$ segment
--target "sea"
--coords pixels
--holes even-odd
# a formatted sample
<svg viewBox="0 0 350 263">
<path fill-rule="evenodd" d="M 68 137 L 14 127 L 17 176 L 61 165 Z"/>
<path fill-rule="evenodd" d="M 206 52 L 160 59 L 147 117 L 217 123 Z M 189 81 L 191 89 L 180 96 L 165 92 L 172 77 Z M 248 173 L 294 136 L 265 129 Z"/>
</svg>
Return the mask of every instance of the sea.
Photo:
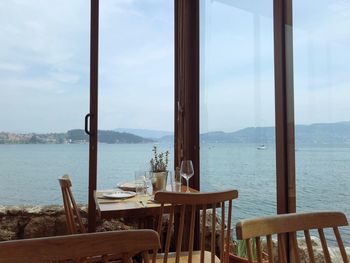
<svg viewBox="0 0 350 263">
<path fill-rule="evenodd" d="M 62 204 L 62 197 L 58 182 L 58 178 L 65 174 L 70 176 L 73 184 L 72 191 L 78 203 L 87 203 L 89 144 L 14 144 L 12 145 L 0 145 L 0 205 L 38 205 Z M 201 143 L 200 148 L 200 181 L 201 191 L 218 191 L 233 188 L 239 191 L 239 198 L 233 202 L 233 223 L 240 219 L 256 217 L 276 214 L 276 154 L 274 145 L 268 145 L 263 149 L 258 149 L 260 145 L 252 144 L 226 143 Z M 343 211 L 350 219 L 350 147 L 342 145 L 297 145 L 296 156 L 297 212 L 308 211 L 330 210 Z M 120 183 L 134 180 L 135 173 L 148 170 L 151 157 L 153 144 L 98 144 L 98 153 L 97 189 L 110 189 L 115 187 Z M 169 143 L 159 143 L 158 148 L 163 151 L 170 150 L 169 170 L 173 170 L 174 146 Z M 343 227 L 341 231 L 345 244 L 350 247 L 350 227 Z M 331 235 L 326 235 L 331 243 L 336 239 Z"/>
</svg>

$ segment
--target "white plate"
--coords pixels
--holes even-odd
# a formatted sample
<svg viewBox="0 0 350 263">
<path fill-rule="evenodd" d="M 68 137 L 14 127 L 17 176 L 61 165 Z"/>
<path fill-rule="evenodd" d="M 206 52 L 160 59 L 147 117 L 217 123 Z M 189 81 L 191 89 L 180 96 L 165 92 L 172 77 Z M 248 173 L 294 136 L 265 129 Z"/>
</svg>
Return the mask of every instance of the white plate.
<svg viewBox="0 0 350 263">
<path fill-rule="evenodd" d="M 117 185 L 117 187 L 123 190 L 128 191 L 136 191 L 136 184 L 133 182 L 125 182 L 127 183 L 122 183 Z"/>
<path fill-rule="evenodd" d="M 122 183 L 117 185 L 117 189 L 118 188 L 125 191 L 134 191 L 135 193 L 136 189 L 136 185 L 135 182 L 125 182 L 127 183 Z M 148 184 L 147 187 L 148 189 Z"/>
<path fill-rule="evenodd" d="M 136 193 L 135 192 L 127 191 L 117 191 L 113 192 L 103 193 L 103 197 L 111 199 L 123 199 L 130 198 L 136 195 Z"/>
</svg>

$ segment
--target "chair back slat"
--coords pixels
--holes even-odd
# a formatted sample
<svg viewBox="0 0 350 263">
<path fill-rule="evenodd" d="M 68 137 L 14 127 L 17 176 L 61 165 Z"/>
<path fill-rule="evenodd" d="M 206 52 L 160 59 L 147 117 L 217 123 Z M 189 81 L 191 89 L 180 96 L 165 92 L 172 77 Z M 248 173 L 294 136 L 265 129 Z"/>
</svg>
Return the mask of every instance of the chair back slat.
<svg viewBox="0 0 350 263">
<path fill-rule="evenodd" d="M 169 253 L 171 240 L 173 224 L 174 215 L 175 205 L 171 205 L 170 213 L 168 223 L 167 230 L 166 241 L 165 248 L 164 263 L 166 263 L 168 259 L 168 255 Z"/>
<path fill-rule="evenodd" d="M 164 203 L 162 203 L 160 208 L 160 212 L 159 216 L 158 223 L 157 231 L 160 236 L 160 238 L 161 238 L 161 233 L 163 220 L 161 219 L 163 219 L 164 207 Z M 162 239 L 159 239 L 161 240 L 162 243 Z"/>
<path fill-rule="evenodd" d="M 307 247 L 308 251 L 309 259 L 310 263 L 315 263 L 315 259 L 312 246 L 312 243 L 309 230 L 304 230 L 304 234 Z"/>
<path fill-rule="evenodd" d="M 162 203 L 160 207 L 160 211 L 158 219 L 157 232 L 159 236 L 161 245 L 162 243 L 162 227 L 163 219 L 164 207 L 164 203 Z M 152 261 L 152 263 L 156 263 L 157 257 L 157 252 L 156 250 L 153 254 Z"/>
<path fill-rule="evenodd" d="M 214 202 L 212 205 L 212 218 L 211 223 L 212 221 L 211 230 L 211 263 L 215 263 L 215 257 L 216 239 L 216 205 Z"/>
<path fill-rule="evenodd" d="M 296 234 L 294 231 L 292 234 L 291 232 L 291 244 L 293 253 L 294 261 L 292 262 L 299 263 L 300 263 L 300 259 L 298 249 L 298 244 Z"/>
<path fill-rule="evenodd" d="M 271 235 L 267 235 L 266 237 L 267 243 L 268 252 L 269 256 L 269 263 L 274 263 L 274 260 L 272 250 L 272 237 Z"/>
<path fill-rule="evenodd" d="M 262 263 L 262 255 L 261 242 L 260 237 L 257 237 L 255 238 L 256 242 L 256 251 L 258 263 Z"/>
<path fill-rule="evenodd" d="M 180 214 L 179 230 L 178 232 L 177 243 L 176 245 L 179 249 L 176 250 L 176 261 L 174 262 L 179 263 L 180 261 L 180 255 L 182 248 L 182 241 L 183 237 L 184 225 L 185 217 L 186 205 L 182 205 L 181 207 Z"/>
<path fill-rule="evenodd" d="M 321 242 L 322 247 L 324 255 L 324 256 L 326 263 L 331 263 L 330 255 L 329 252 L 327 242 L 325 237 L 324 232 L 322 228 L 318 228 L 318 231 Z"/>
<path fill-rule="evenodd" d="M 232 210 L 232 199 L 230 199 L 228 203 L 229 203 L 228 208 L 228 212 L 227 227 L 226 242 L 225 246 L 229 246 L 226 249 L 228 252 L 229 250 L 230 239 L 231 233 L 231 228 Z M 229 261 L 229 253 L 225 253 L 225 261 L 223 262 L 228 263 Z M 225 248 L 223 249 L 225 250 Z"/>
<path fill-rule="evenodd" d="M 226 250 L 229 248 L 231 219 L 232 205 L 232 199 L 238 198 L 238 192 L 235 190 L 212 193 L 185 193 L 163 192 L 157 192 L 155 196 L 155 201 L 161 203 L 160 213 L 158 227 L 158 233 L 161 234 L 161 226 L 163 215 L 165 212 L 169 213 L 169 211 L 165 211 L 164 206 L 165 204 L 173 206 L 180 206 L 180 223 L 178 228 L 173 231 L 177 231 L 176 254 L 175 263 L 184 262 L 179 259 L 180 255 L 182 242 L 180 240 L 184 239 L 183 233 L 184 231 L 184 221 L 186 216 L 189 215 L 190 222 L 188 242 L 188 252 L 187 259 L 188 263 L 192 263 L 193 259 L 193 255 L 194 237 L 197 221 L 202 221 L 202 225 L 197 229 L 201 230 L 201 249 L 199 253 L 201 263 L 208 262 L 209 260 L 213 263 L 219 261 L 228 263 L 228 252 L 224 251 L 219 255 L 220 259 L 216 258 L 216 223 L 217 225 L 216 215 L 217 207 L 220 208 L 224 207 L 225 201 L 229 201 L 228 211 L 227 234 L 221 237 L 221 242 L 222 250 Z M 208 216 L 207 211 L 210 207 L 212 211 L 211 216 L 211 227 L 210 258 L 206 258 L 205 245 L 206 220 Z M 225 233 L 225 218 L 223 216 L 220 228 L 220 234 Z M 199 210 L 202 210 L 202 220 L 196 220 L 197 214 L 199 215 Z M 164 263 L 168 262 L 167 255 L 164 255 Z M 225 215 L 225 207 L 221 215 Z M 171 237 L 167 231 L 167 239 Z M 153 256 L 154 261 L 155 263 L 155 256 Z M 165 246 L 165 253 L 167 249 Z"/>
<path fill-rule="evenodd" d="M 86 233 L 86 230 L 84 225 L 83 224 L 81 216 L 78 208 L 72 193 L 71 190 L 72 183 L 68 175 L 64 175 L 59 179 L 59 183 L 61 188 L 63 200 L 64 207 L 65 211 L 66 219 L 67 230 L 69 234 Z"/>
<path fill-rule="evenodd" d="M 253 262 L 253 258 L 252 247 L 250 239 L 246 239 L 245 241 L 246 245 L 248 260 L 249 262 Z"/>
<path fill-rule="evenodd" d="M 324 231 L 325 228 L 332 228 L 338 244 L 340 252 L 342 256 L 343 262 L 348 263 L 348 260 L 338 227 L 343 226 L 347 226 L 348 222 L 345 215 L 340 212 L 314 212 L 310 213 L 295 213 L 279 215 L 243 220 L 239 221 L 236 225 L 236 229 L 237 239 L 242 240 L 247 240 L 251 238 L 265 235 L 267 240 L 269 262 L 273 262 L 272 243 L 272 235 L 278 234 L 278 262 L 287 262 L 286 253 L 288 248 L 284 242 L 288 234 L 290 245 L 292 261 L 298 263 L 300 262 L 300 258 L 298 246 L 297 231 L 304 231 L 305 241 L 307 246 L 309 261 L 311 263 L 315 263 L 315 258 L 312 246 L 312 241 L 310 235 L 310 230 L 315 230 L 317 229 L 321 243 L 325 262 L 330 263 L 331 259 Z"/>
<path fill-rule="evenodd" d="M 62 236 L 40 238 L 8 241 L 0 242 L 0 262 L 9 262 L 13 263 L 32 262 L 40 263 L 55 262 L 76 262 L 82 262 L 94 259 L 100 259 L 107 255 L 114 254 L 116 259 L 121 259 L 125 262 L 130 262 L 132 256 L 138 253 L 146 253 L 150 250 L 158 249 L 160 246 L 158 234 L 152 230 L 132 230 L 128 231 L 113 231 L 98 233 L 79 234 Z"/>
<path fill-rule="evenodd" d="M 188 262 L 189 263 L 193 262 L 192 261 L 192 258 L 194 242 L 195 223 L 196 213 L 196 205 L 192 205 L 191 210 L 191 216 L 190 231 L 190 235 L 188 247 L 189 247 Z"/>
<path fill-rule="evenodd" d="M 221 245 L 220 254 L 220 261 L 223 262 L 224 262 L 224 256 L 225 238 L 225 224 L 221 224 L 221 234 L 220 247 Z M 225 222 L 225 202 L 222 202 L 221 205 L 221 221 L 224 222 Z"/>
<path fill-rule="evenodd" d="M 72 212 L 72 210 L 69 204 L 68 195 L 66 189 L 61 188 L 62 192 L 62 193 L 64 208 L 65 213 L 66 217 L 66 224 L 68 233 L 73 234 L 71 233 L 76 233 L 76 227 L 74 223 L 74 216 Z"/>
<path fill-rule="evenodd" d="M 76 203 L 73 195 L 70 188 L 68 188 L 67 191 L 73 207 L 73 212 L 77 219 L 77 223 L 79 227 L 79 231 L 82 233 L 85 233 L 86 231 L 82 221 L 80 213 Z"/>
<path fill-rule="evenodd" d="M 200 259 L 200 263 L 204 263 L 204 257 L 205 247 L 206 229 L 206 210 L 206 205 L 203 205 L 202 216 L 201 236 L 201 250 Z"/>
<path fill-rule="evenodd" d="M 344 263 L 348 263 L 348 259 L 344 246 L 338 227 L 333 227 L 333 230 L 339 247 Z"/>
<path fill-rule="evenodd" d="M 287 262 L 286 249 L 285 251 L 286 246 L 285 244 L 286 236 L 282 234 L 278 234 L 278 252 L 279 258 L 281 263 L 285 263 Z"/>
</svg>

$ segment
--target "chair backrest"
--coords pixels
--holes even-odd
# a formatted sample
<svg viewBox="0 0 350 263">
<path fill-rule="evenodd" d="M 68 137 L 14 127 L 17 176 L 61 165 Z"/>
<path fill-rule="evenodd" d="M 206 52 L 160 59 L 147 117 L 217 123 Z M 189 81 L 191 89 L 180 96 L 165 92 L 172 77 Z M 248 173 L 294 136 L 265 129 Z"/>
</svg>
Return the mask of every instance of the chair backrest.
<svg viewBox="0 0 350 263">
<path fill-rule="evenodd" d="M 97 257 L 103 259 L 109 255 L 113 254 L 113 258 L 119 258 L 125 263 L 132 263 L 131 257 L 137 253 L 141 253 L 146 263 L 148 263 L 148 250 L 156 251 L 160 246 L 158 234 L 152 230 L 129 230 L 127 231 L 116 231 L 97 233 L 80 234 L 63 236 L 40 238 L 0 242 L 0 262 L 8 262 L 15 263 L 30 262 L 41 263 L 56 262 L 72 260 L 75 262 L 83 262 L 87 259 Z"/>
<path fill-rule="evenodd" d="M 300 262 L 298 251 L 297 235 L 297 231 L 303 231 L 308 251 L 309 262 L 313 263 L 315 260 L 310 234 L 310 230 L 314 229 L 318 231 L 326 263 L 331 262 L 330 256 L 323 228 L 333 228 L 334 233 L 344 262 L 348 262 L 348 260 L 340 234 L 338 227 L 348 225 L 346 217 L 342 212 L 313 212 L 311 213 L 294 213 L 244 220 L 239 221 L 236 225 L 236 229 L 237 239 L 241 240 L 245 240 L 249 262 L 253 262 L 253 254 L 251 242 L 250 240 L 255 239 L 257 260 L 258 262 L 262 262 L 262 256 L 261 241 L 260 237 L 266 237 L 269 262 L 274 262 L 272 251 L 272 235 L 276 234 L 278 238 L 278 256 L 279 262 L 288 262 L 285 251 L 286 245 L 285 233 L 289 233 L 290 239 L 291 255 L 294 259 L 294 262 Z"/>
<path fill-rule="evenodd" d="M 221 223 L 220 230 L 221 234 L 220 247 L 221 245 L 220 258 L 220 262 L 227 262 L 228 258 L 228 254 L 223 252 L 230 240 L 232 205 L 232 200 L 238 197 L 238 192 L 235 190 L 230 190 L 228 191 L 209 193 L 185 193 L 163 192 L 157 192 L 154 199 L 161 204 L 159 220 L 158 221 L 158 233 L 161 235 L 163 220 L 163 214 L 168 213 L 170 214 L 168 223 L 164 253 L 164 263 L 168 262 L 168 256 L 170 248 L 171 239 L 174 222 L 174 216 L 175 210 L 179 212 L 179 224 L 178 229 L 175 229 L 177 238 L 176 243 L 176 254 L 175 263 L 179 263 L 185 224 L 185 217 L 189 224 L 188 251 L 188 263 L 192 262 L 192 258 L 194 241 L 194 236 L 196 220 L 196 214 L 200 216 L 199 210 L 202 210 L 201 215 L 201 224 L 199 227 L 201 233 L 200 244 L 200 262 L 204 263 L 206 228 L 207 215 L 209 218 L 210 214 L 206 210 L 212 210 L 211 217 L 211 253 L 210 257 L 211 263 L 215 263 L 216 233 L 216 226 L 217 222 L 216 217 L 216 213 L 217 209 L 221 209 Z M 153 259 L 155 262 L 155 257 Z"/>
<path fill-rule="evenodd" d="M 64 175 L 60 180 L 59 178 L 59 183 L 61 188 L 66 218 L 67 229 L 69 234 L 85 233 L 87 231 L 86 230 L 83 224 L 80 213 L 70 188 L 72 187 L 71 181 L 68 175 Z"/>
</svg>

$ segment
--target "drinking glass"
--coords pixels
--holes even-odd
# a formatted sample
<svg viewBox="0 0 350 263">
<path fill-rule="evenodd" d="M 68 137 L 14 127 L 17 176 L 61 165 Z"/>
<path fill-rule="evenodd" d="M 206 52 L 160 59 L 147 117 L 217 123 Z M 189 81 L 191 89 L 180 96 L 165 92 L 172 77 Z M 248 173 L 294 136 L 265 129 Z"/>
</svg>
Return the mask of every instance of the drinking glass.
<svg viewBox="0 0 350 263">
<path fill-rule="evenodd" d="M 191 160 L 185 160 L 181 162 L 181 166 L 180 171 L 181 176 L 186 179 L 187 187 L 187 188 L 186 192 L 190 192 L 189 189 L 189 179 L 193 176 L 194 172 L 193 165 Z"/>
<path fill-rule="evenodd" d="M 147 195 L 147 183 L 146 179 L 145 172 L 142 172 L 139 171 L 135 172 L 135 191 L 138 196 L 143 196 Z"/>
<path fill-rule="evenodd" d="M 147 186 L 145 181 L 139 181 L 135 182 L 135 191 L 137 196 L 146 196 L 147 194 Z"/>
<path fill-rule="evenodd" d="M 172 186 L 171 188 L 173 192 L 181 192 L 181 180 L 180 169 L 178 166 L 175 171 L 171 173 L 171 186 Z"/>
</svg>

